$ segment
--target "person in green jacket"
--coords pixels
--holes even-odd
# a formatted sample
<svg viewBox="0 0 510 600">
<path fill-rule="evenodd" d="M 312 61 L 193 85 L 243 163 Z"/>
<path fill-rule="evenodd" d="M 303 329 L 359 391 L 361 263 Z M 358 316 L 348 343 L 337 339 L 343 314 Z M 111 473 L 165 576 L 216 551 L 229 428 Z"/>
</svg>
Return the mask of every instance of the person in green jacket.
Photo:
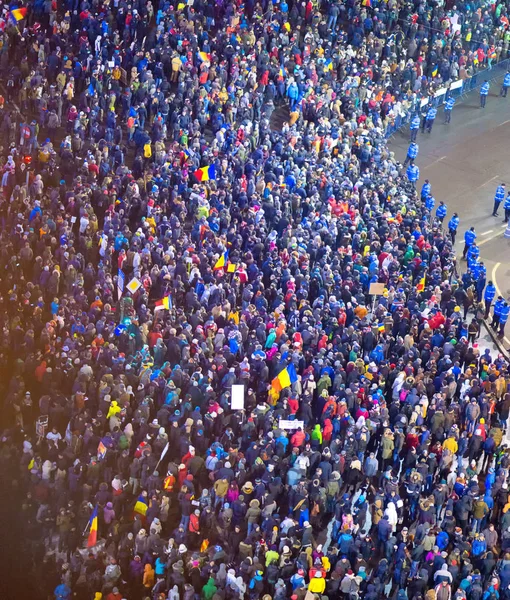
<svg viewBox="0 0 510 600">
<path fill-rule="evenodd" d="M 202 598 L 205 600 L 211 600 L 217 590 L 217 588 L 212 577 L 210 577 L 206 585 L 203 587 L 202 592 Z"/>
<path fill-rule="evenodd" d="M 316 424 L 312 432 L 311 436 L 311 440 L 314 440 L 318 442 L 318 444 L 322 445 L 322 441 L 323 441 L 321 429 L 319 424 Z"/>
</svg>

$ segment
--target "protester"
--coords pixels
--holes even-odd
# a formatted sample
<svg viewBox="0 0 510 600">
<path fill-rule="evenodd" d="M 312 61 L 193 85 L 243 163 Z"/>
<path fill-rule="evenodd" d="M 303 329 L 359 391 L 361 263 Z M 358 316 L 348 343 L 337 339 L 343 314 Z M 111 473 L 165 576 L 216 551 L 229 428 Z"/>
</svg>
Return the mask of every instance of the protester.
<svg viewBox="0 0 510 600">
<path fill-rule="evenodd" d="M 507 56 L 506 5 L 483 9 L 371 3 L 315 5 L 311 3 L 121 3 L 34 3 L 5 13 L 0 65 L 6 86 L 0 125 L 4 133 L 1 220 L 2 378 L 5 426 L 0 464 L 4 481 L 20 496 L 21 562 L 37 583 L 30 597 L 92 600 L 191 599 L 378 598 L 510 598 L 508 471 L 510 456 L 504 438 L 510 403 L 507 361 L 477 347 L 482 297 L 488 317 L 492 300 L 473 228 L 465 232 L 467 271 L 460 277 L 453 245 L 460 220 L 455 212 L 443 235 L 444 202 L 436 208 L 428 179 L 418 195 L 419 168 L 413 160 L 406 170 L 388 149 L 384 136 L 395 115 L 445 83 L 494 60 Z M 498 297 L 493 321 L 502 336 L 510 308 Z M 430 133 L 436 113 L 428 109 L 425 124 Z M 376 296 L 371 284 L 384 284 Z"/>
</svg>

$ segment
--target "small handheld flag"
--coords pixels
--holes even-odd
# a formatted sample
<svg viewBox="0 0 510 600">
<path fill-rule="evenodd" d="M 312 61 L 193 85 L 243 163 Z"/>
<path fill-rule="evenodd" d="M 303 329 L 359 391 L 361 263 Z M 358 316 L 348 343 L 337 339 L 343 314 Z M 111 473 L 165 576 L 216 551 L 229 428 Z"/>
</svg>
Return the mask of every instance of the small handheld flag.
<svg viewBox="0 0 510 600">
<path fill-rule="evenodd" d="M 202 51 L 198 53 L 200 57 L 203 62 L 210 63 L 211 61 L 211 55 L 208 53 Z"/>
<path fill-rule="evenodd" d="M 201 182 L 211 180 L 216 180 L 215 165 L 210 165 L 208 166 L 197 169 L 194 173 L 195 177 Z"/>
<path fill-rule="evenodd" d="M 214 266 L 214 270 L 220 269 L 224 268 L 227 264 L 228 258 L 228 251 L 227 249 L 219 258 Z"/>
<path fill-rule="evenodd" d="M 97 453 L 98 459 L 102 460 L 105 457 L 107 450 L 106 446 L 104 445 L 102 441 L 100 441 L 98 446 Z"/>
<path fill-rule="evenodd" d="M 148 508 L 148 506 L 147 499 L 142 495 L 140 495 L 137 500 L 134 507 L 134 512 L 135 512 L 143 516 L 145 516 L 147 512 Z"/>
<path fill-rule="evenodd" d="M 90 518 L 89 523 L 90 528 L 87 543 L 87 547 L 89 548 L 93 546 L 97 543 L 98 525 L 98 509 L 97 504 L 94 509 Z"/>
<path fill-rule="evenodd" d="M 291 363 L 276 376 L 272 381 L 271 386 L 276 392 L 280 392 L 284 388 L 288 387 L 297 381 L 297 376 L 294 365 Z"/>
<path fill-rule="evenodd" d="M 22 20 L 26 17 L 27 13 L 27 8 L 25 7 L 21 7 L 23 8 L 16 8 L 11 10 L 10 13 L 11 16 L 15 22 L 18 22 Z"/>
<path fill-rule="evenodd" d="M 424 291 L 426 278 L 424 275 L 419 281 L 416 287 L 417 292 L 421 292 Z"/>
<path fill-rule="evenodd" d="M 160 310 L 169 310 L 170 308 L 170 301 L 169 296 L 167 296 L 155 302 L 155 311 Z"/>
<path fill-rule="evenodd" d="M 438 65 L 436 65 L 432 71 L 432 77 L 436 77 L 438 74 Z"/>
</svg>

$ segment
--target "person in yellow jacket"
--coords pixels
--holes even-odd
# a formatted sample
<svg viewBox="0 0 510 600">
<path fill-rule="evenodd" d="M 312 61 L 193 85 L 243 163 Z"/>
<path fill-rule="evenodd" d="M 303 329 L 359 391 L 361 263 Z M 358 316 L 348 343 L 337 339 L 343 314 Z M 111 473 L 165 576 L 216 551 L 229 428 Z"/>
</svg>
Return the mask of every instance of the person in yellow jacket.
<svg viewBox="0 0 510 600">
<path fill-rule="evenodd" d="M 314 576 L 311 580 L 308 587 L 308 591 L 312 593 L 316 593 L 321 594 L 325 591 L 326 584 L 325 580 L 322 576 L 322 573 L 319 571 L 317 571 Z"/>
<path fill-rule="evenodd" d="M 155 576 L 155 572 L 151 565 L 148 562 L 145 566 L 143 577 L 143 586 L 147 589 L 151 589 L 154 585 Z"/>
<path fill-rule="evenodd" d="M 451 436 L 447 438 L 443 444 L 443 449 L 448 449 L 452 454 L 456 454 L 458 450 L 458 444 L 455 438 L 456 437 Z"/>
</svg>

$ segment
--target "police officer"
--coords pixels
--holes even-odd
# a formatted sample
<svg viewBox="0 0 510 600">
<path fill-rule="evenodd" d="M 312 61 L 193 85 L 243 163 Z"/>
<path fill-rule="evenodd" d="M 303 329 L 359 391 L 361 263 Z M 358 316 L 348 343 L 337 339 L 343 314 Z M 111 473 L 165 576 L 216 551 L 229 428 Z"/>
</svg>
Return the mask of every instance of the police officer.
<svg viewBox="0 0 510 600">
<path fill-rule="evenodd" d="M 509 302 L 504 301 L 502 305 L 499 320 L 500 327 L 499 336 L 501 339 L 504 335 L 504 331 L 506 323 L 510 314 L 510 307 L 508 303 Z"/>
<path fill-rule="evenodd" d="M 465 259 L 468 251 L 470 247 L 474 244 L 477 237 L 476 235 L 474 226 L 465 232 L 464 238 L 465 244 L 465 245 L 462 258 Z"/>
<path fill-rule="evenodd" d="M 420 126 L 420 118 L 419 114 L 414 114 L 412 117 L 410 124 L 410 141 L 413 142 L 416 140 L 418 131 Z"/>
<path fill-rule="evenodd" d="M 494 306 L 493 318 L 491 324 L 492 329 L 497 329 L 498 325 L 499 325 L 500 319 L 501 310 L 503 306 L 504 300 L 502 296 L 498 296 Z"/>
<path fill-rule="evenodd" d="M 431 185 L 428 179 L 427 178 L 422 186 L 421 193 L 421 200 L 424 201 L 431 193 Z"/>
<path fill-rule="evenodd" d="M 428 211 L 431 212 L 433 211 L 435 204 L 435 199 L 432 195 L 428 195 L 425 201 L 425 205 Z"/>
<path fill-rule="evenodd" d="M 510 86 L 510 71 L 508 71 L 505 75 L 503 83 L 501 88 L 500 95 L 506 98 L 507 96 L 508 89 Z"/>
<path fill-rule="evenodd" d="M 484 316 L 486 320 L 489 315 L 492 302 L 496 294 L 496 289 L 492 281 L 489 281 L 485 289 L 484 296 L 485 310 L 485 314 Z"/>
<path fill-rule="evenodd" d="M 417 143 L 413 142 L 411 142 L 408 149 L 406 158 L 403 166 L 406 167 L 408 163 L 414 164 L 413 163 L 417 156 L 419 151 L 419 147 Z"/>
<path fill-rule="evenodd" d="M 423 122 L 422 128 L 422 132 L 423 134 L 426 128 L 427 130 L 430 135 L 434 122 L 435 118 L 437 114 L 437 110 L 438 109 L 433 106 L 431 106 L 427 111 L 426 116 Z"/>
<path fill-rule="evenodd" d="M 495 193 L 494 202 L 494 206 L 492 216 L 498 216 L 498 209 L 500 204 L 503 200 L 505 196 L 505 184 L 503 183 L 498 186 Z"/>
<path fill-rule="evenodd" d="M 456 237 L 458 226 L 460 222 L 460 218 L 459 218 L 457 213 L 454 213 L 452 217 L 448 223 L 448 228 L 452 241 L 452 243 L 454 246 Z"/>
<path fill-rule="evenodd" d="M 504 218 L 504 223 L 508 223 L 508 222 L 510 218 L 510 192 L 508 192 L 506 199 L 505 197 L 504 206 L 505 215 Z"/>
<path fill-rule="evenodd" d="M 407 169 L 406 174 L 409 181 L 413 186 L 414 189 L 419 178 L 419 170 L 418 166 L 414 164 L 410 164 Z"/>
<path fill-rule="evenodd" d="M 444 110 L 444 118 L 445 116 L 444 124 L 449 124 L 451 121 L 451 114 L 455 103 L 455 99 L 451 96 L 449 96 L 446 101 L 445 103 Z"/>
<path fill-rule="evenodd" d="M 487 97 L 489 92 L 490 86 L 489 81 L 485 80 L 481 87 L 480 92 L 480 104 L 481 108 L 485 108 L 486 104 Z"/>
<path fill-rule="evenodd" d="M 442 224 L 445 217 L 447 213 L 447 207 L 444 202 L 445 201 L 440 201 L 440 203 L 437 208 L 436 211 L 436 217 L 439 221 Z"/>
</svg>

